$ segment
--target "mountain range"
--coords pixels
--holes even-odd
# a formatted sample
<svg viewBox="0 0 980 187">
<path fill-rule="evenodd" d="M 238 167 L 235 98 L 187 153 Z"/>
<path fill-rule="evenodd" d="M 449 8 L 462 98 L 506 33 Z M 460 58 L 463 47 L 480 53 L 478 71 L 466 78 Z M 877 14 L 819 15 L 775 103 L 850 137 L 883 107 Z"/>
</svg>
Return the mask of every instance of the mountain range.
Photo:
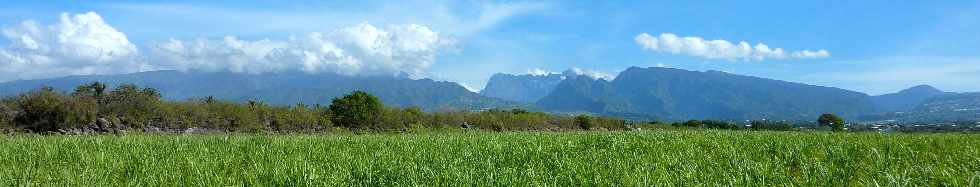
<svg viewBox="0 0 980 187">
<path fill-rule="evenodd" d="M 608 115 L 633 119 L 681 120 L 690 119 L 727 119 L 731 120 L 754 119 L 810 120 L 823 113 L 834 113 L 860 121 L 883 121 L 962 120 L 979 120 L 980 93 L 961 93 L 945 92 L 927 85 L 919 85 L 896 93 L 873 96 L 849 90 L 740 75 L 716 71 L 691 71 L 679 69 L 652 67 L 647 68 L 631 67 L 610 80 L 581 75 L 571 71 L 541 75 L 494 74 L 481 92 L 475 94 L 456 83 L 426 79 L 413 79 L 402 76 L 356 76 L 324 73 L 314 74 L 295 72 L 252 74 L 223 72 L 171 71 L 157 71 L 112 75 L 71 76 L 51 79 L 23 80 L 0 83 L 0 96 L 14 95 L 43 86 L 48 86 L 67 92 L 79 85 L 95 81 L 105 82 L 111 86 L 127 83 L 158 89 L 169 100 L 182 100 L 212 96 L 222 99 L 242 102 L 255 100 L 277 105 L 308 104 L 328 104 L 335 97 L 357 90 L 365 91 L 377 96 L 386 104 L 398 107 L 417 106 L 429 111 L 450 110 L 476 110 L 519 107 L 555 113 Z"/>
<path fill-rule="evenodd" d="M 104 82 L 111 86 L 127 83 L 135 84 L 139 86 L 155 88 L 168 100 L 180 100 L 212 96 L 222 99 L 236 101 L 255 100 L 278 105 L 290 105 L 300 103 L 309 105 L 318 104 L 329 104 L 334 97 L 341 96 L 355 90 L 360 90 L 378 96 L 385 104 L 400 107 L 417 106 L 427 110 L 444 110 L 455 109 L 472 110 L 515 105 L 514 103 L 482 96 L 468 90 L 456 83 L 426 79 L 415 80 L 403 77 L 381 76 L 352 76 L 326 73 L 314 74 L 299 72 L 252 74 L 221 72 L 150 71 L 137 73 L 114 75 L 73 76 L 49 79 L 15 81 L 0 83 L 0 95 L 13 95 L 44 86 L 49 86 L 61 91 L 70 91 L 79 85 L 95 81 Z"/>
<path fill-rule="evenodd" d="M 480 91 L 480 94 L 485 96 L 523 103 L 533 103 L 542 98 L 552 91 L 567 75 L 574 73 L 568 72 L 562 74 L 530 75 L 517 75 L 498 73 L 492 75 L 484 89 Z"/>
<path fill-rule="evenodd" d="M 980 122 L 980 93 L 947 93 L 924 99 L 921 103 L 910 109 L 906 110 L 877 113 L 862 116 L 860 119 L 864 121 L 871 121 L 890 122 L 923 123 L 946 122 Z"/>
<path fill-rule="evenodd" d="M 873 111 L 870 98 L 866 94 L 835 88 L 809 85 L 755 77 L 737 75 L 716 71 L 701 72 L 658 67 L 644 68 L 632 67 L 620 73 L 614 80 L 594 79 L 583 77 L 568 78 L 547 96 L 538 101 L 537 105 L 549 110 L 574 111 L 644 118 L 652 118 L 672 120 L 693 119 L 784 119 L 791 120 L 808 119 L 828 112 L 848 116 L 854 116 Z"/>
<path fill-rule="evenodd" d="M 928 85 L 920 85 L 905 89 L 895 93 L 887 94 L 871 97 L 875 104 L 875 108 L 880 112 L 894 112 L 911 110 L 917 107 L 928 99 L 939 96 L 950 95 L 954 95 L 957 93 L 945 92 Z"/>
</svg>

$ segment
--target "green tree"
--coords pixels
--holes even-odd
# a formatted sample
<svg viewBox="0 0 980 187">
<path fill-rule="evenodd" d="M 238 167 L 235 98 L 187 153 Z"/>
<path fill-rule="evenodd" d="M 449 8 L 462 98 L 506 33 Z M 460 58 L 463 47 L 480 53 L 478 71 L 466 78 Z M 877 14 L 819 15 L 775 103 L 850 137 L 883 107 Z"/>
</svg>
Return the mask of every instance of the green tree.
<svg viewBox="0 0 980 187">
<path fill-rule="evenodd" d="M 353 128 L 375 128 L 380 120 L 380 116 L 383 108 L 383 105 L 378 98 L 363 91 L 355 91 L 340 98 L 334 98 L 329 108 L 330 111 L 333 115 L 333 124 L 344 127 Z"/>
<path fill-rule="evenodd" d="M 56 131 L 60 129 L 71 128 L 83 124 L 91 122 L 95 119 L 95 113 L 90 109 L 96 106 L 93 100 L 82 100 L 63 96 L 49 87 L 44 88 L 21 95 L 17 106 L 24 111 L 17 115 L 13 120 L 22 128 L 31 130 L 35 132 L 45 132 Z"/>
<path fill-rule="evenodd" d="M 576 125 L 580 127 L 582 129 L 588 130 L 592 128 L 593 126 L 592 117 L 591 117 L 587 115 L 577 115 L 574 120 Z"/>
<path fill-rule="evenodd" d="M 823 126 L 827 126 L 831 127 L 834 131 L 842 131 L 844 127 L 845 123 L 843 119 L 840 117 L 836 115 L 828 113 L 827 113 L 820 115 L 817 121 L 818 121 L 819 125 Z"/>
<path fill-rule="evenodd" d="M 132 84 L 124 84 L 117 87 L 105 96 L 105 102 L 100 102 L 103 106 L 99 113 L 111 117 L 124 117 L 123 124 L 141 126 L 156 114 L 159 107 L 161 95 L 158 91 L 152 88 L 141 88 Z"/>
<path fill-rule="evenodd" d="M 101 100 L 101 99 L 105 94 L 106 85 L 104 83 L 98 82 L 94 82 L 87 84 L 78 86 L 74 91 L 73 96 L 79 96 L 90 97 Z"/>
</svg>

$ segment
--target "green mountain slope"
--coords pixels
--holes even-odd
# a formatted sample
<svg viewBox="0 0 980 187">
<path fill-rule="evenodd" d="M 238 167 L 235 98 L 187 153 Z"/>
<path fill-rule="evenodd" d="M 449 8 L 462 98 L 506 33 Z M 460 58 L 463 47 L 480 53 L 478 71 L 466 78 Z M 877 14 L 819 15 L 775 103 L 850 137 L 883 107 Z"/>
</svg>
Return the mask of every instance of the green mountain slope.
<svg viewBox="0 0 980 187">
<path fill-rule="evenodd" d="M 674 120 L 698 118 L 721 119 L 775 119 L 802 120 L 815 119 L 819 114 L 829 112 L 847 116 L 853 116 L 871 112 L 873 107 L 869 96 L 862 93 L 835 88 L 809 85 L 762 78 L 738 75 L 715 71 L 701 72 L 667 68 L 642 68 L 632 67 L 620 73 L 613 81 L 597 80 L 581 77 L 565 79 L 554 91 L 536 103 L 541 107 L 551 110 L 575 112 L 575 111 L 615 115 L 638 118 L 650 118 Z"/>
</svg>

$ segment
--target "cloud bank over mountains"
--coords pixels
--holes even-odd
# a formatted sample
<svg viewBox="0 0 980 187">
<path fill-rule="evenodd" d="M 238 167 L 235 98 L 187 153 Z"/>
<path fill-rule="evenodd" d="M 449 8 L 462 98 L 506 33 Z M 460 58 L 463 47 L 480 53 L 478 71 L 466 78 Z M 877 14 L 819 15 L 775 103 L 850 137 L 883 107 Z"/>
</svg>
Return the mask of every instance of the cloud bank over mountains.
<svg viewBox="0 0 980 187">
<path fill-rule="evenodd" d="M 132 43 L 125 34 L 107 23 L 95 11 L 78 14 L 62 13 L 56 22 L 44 24 L 29 20 L 1 30 L 5 42 L 0 47 L 0 82 L 21 79 L 35 79 L 77 75 L 129 73 L 143 71 L 172 69 L 177 70 L 224 71 L 244 73 L 258 73 L 299 71 L 309 73 L 335 73 L 349 75 L 397 75 L 406 74 L 416 78 L 424 76 L 429 68 L 435 64 L 437 55 L 456 51 L 456 39 L 419 24 L 398 24 L 377 26 L 364 22 L 357 24 L 276 39 L 245 39 L 234 36 L 227 36 L 220 38 L 175 38 L 138 44 Z M 816 50 L 786 51 L 781 48 L 772 48 L 762 43 L 752 45 L 744 41 L 735 43 L 724 40 L 707 40 L 697 37 L 680 37 L 669 32 L 654 36 L 643 32 L 632 39 L 644 49 L 657 52 L 686 55 L 710 59 L 743 60 L 828 58 L 831 54 L 824 49 Z M 615 77 L 609 73 L 573 68 L 568 72 L 593 78 L 610 80 Z M 528 73 L 534 75 L 544 75 L 554 73 L 536 69 Z M 500 19 L 516 14 L 505 10 Z M 514 12 L 523 12 L 528 10 L 514 8 Z M 479 17 L 496 17 L 492 14 Z"/>
<path fill-rule="evenodd" d="M 125 35 L 104 22 L 100 16 L 92 12 L 72 15 L 65 13 L 61 14 L 58 23 L 50 25 L 42 25 L 33 21 L 25 21 L 18 25 L 10 28 L 4 28 L 1 33 L 9 42 L 7 46 L 0 47 L 0 81 L 16 79 L 44 78 L 68 75 L 117 73 L 139 71 L 150 67 L 139 62 L 139 50 Z"/>
<path fill-rule="evenodd" d="M 301 71 L 311 73 L 329 72 L 350 75 L 405 74 L 418 76 L 435 63 L 437 54 L 453 50 L 454 40 L 424 26 L 414 24 L 400 25 L 390 25 L 380 28 L 366 23 L 325 32 L 314 32 L 299 36 L 292 36 L 285 40 L 264 39 L 256 40 L 243 40 L 231 35 L 220 39 L 197 38 L 189 40 L 171 39 L 160 42 L 151 42 L 142 51 L 127 39 L 126 35 L 109 25 L 96 13 L 73 14 L 63 13 L 58 23 L 43 26 L 33 21 L 28 20 L 15 27 L 3 29 L 3 35 L 10 43 L 0 48 L 0 81 L 44 78 L 71 75 L 107 74 L 166 69 L 257 73 L 291 71 Z"/>
<path fill-rule="evenodd" d="M 594 70 L 580 68 L 576 67 L 573 67 L 563 72 L 554 72 L 539 68 L 529 69 L 524 75 L 539 76 L 547 76 L 555 74 L 559 74 L 563 76 L 584 76 L 588 77 L 592 79 L 596 79 L 613 80 L 616 76 L 612 74 L 605 72 Z"/>
<path fill-rule="evenodd" d="M 770 48 L 768 45 L 761 43 L 751 46 L 748 42 L 742 41 L 735 43 L 724 40 L 708 40 L 693 36 L 681 37 L 671 33 L 663 33 L 657 36 L 654 36 L 647 33 L 642 33 L 634 37 L 634 41 L 646 50 L 657 52 L 675 54 L 679 54 L 708 59 L 743 60 L 747 61 L 751 60 L 780 59 L 802 59 L 825 58 L 830 57 L 830 53 L 826 50 L 822 49 L 813 51 L 809 50 L 805 50 L 788 52 L 781 48 Z"/>
<path fill-rule="evenodd" d="M 282 41 L 268 39 L 248 41 L 229 36 L 219 40 L 212 40 L 201 38 L 194 40 L 180 40 L 174 39 L 164 42 L 158 42 L 149 47 L 154 63 L 181 70 L 197 69 L 212 71 L 224 71 L 254 73 L 293 71 L 302 71 L 310 73 L 328 72 L 351 75 L 358 74 L 394 74 L 406 73 L 410 75 L 419 75 L 434 63 L 436 54 L 449 49 L 454 42 L 425 27 L 413 24 L 407 25 L 392 25 L 385 28 L 377 28 L 365 22 L 356 26 L 341 28 L 325 33 L 316 32 Z"/>
</svg>

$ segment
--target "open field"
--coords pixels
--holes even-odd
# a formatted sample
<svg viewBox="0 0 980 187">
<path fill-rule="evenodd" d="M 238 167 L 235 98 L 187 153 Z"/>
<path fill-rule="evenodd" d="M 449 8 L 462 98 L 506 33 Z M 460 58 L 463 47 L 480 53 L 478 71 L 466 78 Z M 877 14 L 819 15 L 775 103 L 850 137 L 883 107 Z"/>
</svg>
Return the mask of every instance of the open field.
<svg viewBox="0 0 980 187">
<path fill-rule="evenodd" d="M 138 135 L 116 136 L 26 136 L 4 137 L 0 144 L 0 186 L 33 184 L 64 185 L 238 185 L 259 184 L 344 185 L 352 183 L 367 185 L 397 185 L 420 184 L 429 185 L 470 184 L 487 185 L 522 184 L 567 186 L 583 184 L 638 185 L 645 186 L 657 184 L 684 185 L 700 184 L 719 185 L 878 185 L 913 185 L 980 186 L 980 134 L 900 134 L 797 132 L 713 131 L 574 132 L 567 133 L 521 132 L 498 133 L 480 132 L 357 135 Z"/>
</svg>

